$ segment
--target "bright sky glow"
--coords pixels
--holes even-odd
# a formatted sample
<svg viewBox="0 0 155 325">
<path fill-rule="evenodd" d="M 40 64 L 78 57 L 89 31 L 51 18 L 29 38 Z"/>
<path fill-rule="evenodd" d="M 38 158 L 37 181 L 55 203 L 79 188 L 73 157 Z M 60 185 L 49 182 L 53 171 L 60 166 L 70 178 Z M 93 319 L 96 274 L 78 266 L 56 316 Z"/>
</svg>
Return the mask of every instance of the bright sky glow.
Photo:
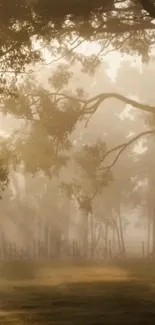
<svg viewBox="0 0 155 325">
<path fill-rule="evenodd" d="M 109 67 L 108 72 L 109 76 L 114 80 L 118 69 L 120 66 L 122 60 L 128 60 L 134 65 L 139 66 L 140 69 L 141 67 L 140 57 L 139 59 L 138 56 L 133 58 L 133 56 L 125 54 L 122 56 L 119 51 L 111 51 L 105 55 L 104 52 L 102 58 L 108 63 Z M 100 45 L 97 44 L 97 42 L 86 42 L 79 46 L 77 51 L 78 53 L 82 53 L 87 55 L 98 54 L 100 50 Z"/>
<path fill-rule="evenodd" d="M 141 61 L 139 57 L 137 56 L 133 56 L 125 54 L 123 55 L 118 51 L 113 51 L 113 50 L 109 48 L 106 49 L 107 52 L 105 52 L 99 57 L 105 61 L 103 62 L 107 62 L 109 67 L 107 70 L 109 77 L 113 80 L 111 81 L 115 81 L 116 75 L 122 61 L 125 60 L 131 62 L 131 66 L 134 66 L 139 67 L 140 71 L 141 69 Z M 101 48 L 99 44 L 96 42 L 86 42 L 85 40 L 85 42 L 78 46 L 75 51 L 78 53 L 83 54 L 88 56 L 97 54 L 99 53 Z M 124 120 L 125 118 L 129 118 L 130 120 L 134 120 L 134 116 L 132 113 L 133 109 L 131 105 L 125 105 L 125 107 L 123 111 L 120 115 L 120 120 Z M 138 140 L 138 144 L 135 145 L 134 150 L 136 152 L 140 154 L 146 151 L 146 148 L 142 140 Z M 48 50 L 44 49 L 43 52 L 44 57 L 47 63 L 53 62 L 54 66 L 55 64 L 55 58 L 50 54 Z M 94 79 L 92 83 L 92 88 L 97 82 L 94 76 Z M 48 69 L 52 70 L 52 63 L 48 65 L 47 65 Z M 133 100 L 135 100 L 139 101 L 140 99 L 134 96 L 134 98 L 130 96 Z M 40 47 L 40 44 L 35 47 Z M 43 69 L 42 72 L 43 74 Z"/>
<path fill-rule="evenodd" d="M 108 72 L 108 74 L 112 80 L 115 80 L 116 75 L 117 71 L 120 66 L 122 60 L 126 60 L 130 61 L 132 65 L 136 65 L 137 67 L 138 65 L 141 70 L 141 62 L 139 57 L 138 56 L 134 56 L 128 55 L 127 54 L 121 55 L 119 51 L 113 51 L 113 50 L 109 48 L 106 53 L 104 51 L 103 54 L 99 57 L 104 59 L 104 61 L 108 63 L 109 67 Z M 94 55 L 99 53 L 100 49 L 100 45 L 96 42 L 86 42 L 86 41 L 80 45 L 76 48 L 75 52 L 86 55 Z M 49 69 L 52 69 L 52 64 L 53 64 L 58 61 L 57 60 L 56 58 L 52 56 L 48 50 L 44 48 L 42 51 L 43 51 L 43 55 Z M 41 47 L 37 42 L 34 47 L 38 49 Z M 43 66 L 41 70 L 42 72 L 46 68 Z M 53 63 L 49 63 L 53 61 Z"/>
</svg>

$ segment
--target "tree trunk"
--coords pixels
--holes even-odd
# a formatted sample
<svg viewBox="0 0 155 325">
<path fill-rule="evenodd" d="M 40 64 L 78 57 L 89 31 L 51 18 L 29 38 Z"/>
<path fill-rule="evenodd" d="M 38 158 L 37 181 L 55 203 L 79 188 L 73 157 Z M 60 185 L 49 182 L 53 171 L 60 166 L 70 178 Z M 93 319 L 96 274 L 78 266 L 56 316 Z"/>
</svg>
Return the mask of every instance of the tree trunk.
<svg viewBox="0 0 155 325">
<path fill-rule="evenodd" d="M 116 242 L 116 226 L 114 223 L 113 227 L 112 232 L 113 230 L 113 239 L 112 237 L 113 244 L 114 249 L 115 248 Z"/>
<path fill-rule="evenodd" d="M 95 240 L 94 236 L 95 238 L 94 227 L 94 223 L 93 216 L 91 213 L 90 218 L 90 224 L 91 238 L 91 259 L 94 259 L 95 247 Z"/>
<path fill-rule="evenodd" d="M 83 256 L 86 260 L 88 256 L 88 251 L 89 247 L 88 242 L 88 225 L 89 219 L 88 212 L 87 214 L 84 210 L 83 214 L 82 218 L 83 217 L 82 223 L 83 227 L 83 234 L 82 238 L 83 246 Z"/>
<path fill-rule="evenodd" d="M 122 221 L 120 208 L 119 206 L 118 213 L 118 217 L 120 232 L 121 245 L 122 249 L 122 254 L 125 258 L 125 248 L 124 237 L 123 230 Z"/>
<path fill-rule="evenodd" d="M 154 260 L 155 258 L 155 204 L 153 201 L 153 209 L 152 220 L 153 218 L 152 223 L 152 256 Z"/>
<path fill-rule="evenodd" d="M 115 225 L 116 232 L 117 234 L 118 244 L 119 254 L 122 249 L 121 242 L 121 240 L 119 230 L 118 224 L 117 221 L 117 216 L 116 214 Z"/>
<path fill-rule="evenodd" d="M 107 261 L 108 258 L 108 239 L 109 229 L 108 218 L 107 216 L 105 223 L 105 243 L 104 252 L 104 256 Z"/>
<path fill-rule="evenodd" d="M 147 253 L 149 258 L 150 252 L 150 241 L 151 237 L 150 239 L 151 235 L 151 210 L 149 206 L 148 209 L 148 231 L 147 246 Z"/>
</svg>

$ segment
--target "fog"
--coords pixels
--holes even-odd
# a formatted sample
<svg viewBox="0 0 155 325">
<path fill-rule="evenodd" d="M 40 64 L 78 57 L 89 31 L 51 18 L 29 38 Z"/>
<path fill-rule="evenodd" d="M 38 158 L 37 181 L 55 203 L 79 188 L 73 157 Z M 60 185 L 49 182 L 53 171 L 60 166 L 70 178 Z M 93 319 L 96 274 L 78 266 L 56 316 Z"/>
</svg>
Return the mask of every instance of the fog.
<svg viewBox="0 0 155 325">
<path fill-rule="evenodd" d="M 0 325 L 24 325 L 131 325 L 154 324 L 155 315 L 155 145 L 155 2 L 151 0 L 44 0 L 0 0 Z"/>
<path fill-rule="evenodd" d="M 36 159 L 40 159 L 39 164 L 43 165 L 43 170 L 40 169 L 39 173 L 31 176 L 24 166 L 20 166 L 11 172 L 10 183 L 3 195 L 1 206 L 1 212 L 3 216 L 1 223 L 3 233 L 9 242 L 21 247 L 28 244 L 31 236 L 37 240 L 43 242 L 46 236 L 46 223 L 49 222 L 50 228 L 58 232 L 58 236 L 72 245 L 73 240 L 81 243 L 83 213 L 79 206 L 80 197 L 86 196 L 90 197 L 91 191 L 91 179 L 86 179 L 85 171 L 74 161 L 74 157 L 86 144 L 90 145 L 95 144 L 98 139 L 106 143 L 108 149 L 122 143 L 133 136 L 147 129 L 146 118 L 148 113 L 143 113 L 115 99 L 110 99 L 103 103 L 92 116 L 87 126 L 81 121 L 70 135 L 74 145 L 69 154 L 71 158 L 67 165 L 61 168 L 58 173 L 48 180 L 44 173 L 48 167 L 50 152 L 45 153 L 37 145 L 31 148 L 31 143 L 25 147 L 18 143 L 16 148 L 24 158 L 28 167 L 33 170 Z M 143 158 L 149 164 L 148 142 L 142 138 L 124 152 L 112 170 L 114 179 L 101 191 L 96 199 L 101 208 L 94 207 L 94 220 L 98 225 L 93 227 L 105 227 L 104 223 L 108 209 L 108 218 L 113 218 L 109 209 L 111 205 L 117 216 L 118 208 L 117 196 L 119 192 L 119 204 L 121 204 L 123 222 L 128 225 L 123 229 L 125 249 L 127 253 L 136 252 L 141 255 L 143 241 L 147 247 L 148 236 L 147 209 L 144 205 L 146 185 L 139 188 L 135 191 L 135 198 L 133 190 L 135 186 L 146 177 L 145 168 L 143 173 Z M 119 93 L 122 89 L 124 94 L 129 94 L 131 98 L 139 100 L 142 94 L 142 100 L 145 101 L 145 75 L 150 76 L 146 83 L 153 84 L 155 65 L 153 61 L 149 64 L 140 64 L 139 60 L 128 55 L 122 56 L 116 51 L 101 58 L 101 62 L 92 76 L 82 72 L 79 63 L 71 66 L 71 77 L 68 83 L 68 88 L 74 92 L 79 87 L 91 97 L 103 92 Z M 22 118 L 13 118 L 11 114 L 6 116 L 1 114 L 1 136 L 8 137 L 17 130 L 19 136 L 25 122 Z M 45 87 L 49 92 L 51 87 L 48 81 L 52 73 L 57 73 L 58 63 L 54 63 L 36 72 L 38 87 Z M 97 245 L 100 252 L 100 258 L 103 258 L 104 241 L 103 236 L 105 230 L 102 229 L 103 233 Z M 88 55 L 95 50 L 88 45 L 78 51 L 84 55 Z M 70 197 L 60 186 L 65 181 L 73 192 Z M 135 183 L 131 184 L 131 178 L 140 167 L 142 171 Z M 42 101 L 42 108 L 46 115 L 49 114 L 49 103 L 45 101 L 45 108 Z M 149 98 L 151 99 L 155 90 L 148 85 L 149 91 Z M 115 235 L 109 223 L 110 241 Z M 105 166 L 114 159 L 114 154 L 105 162 Z M 46 125 L 42 119 L 40 126 L 46 130 Z M 42 131 L 38 129 L 39 133 L 33 136 L 41 137 Z M 33 78 L 29 82 L 34 86 Z M 50 246 L 50 239 L 48 238 L 48 245 Z M 133 163 L 136 158 L 138 163 Z M 126 195 L 121 199 L 121 194 Z M 111 201 L 110 205 L 106 201 Z M 73 190 L 75 186 L 79 187 Z"/>
</svg>

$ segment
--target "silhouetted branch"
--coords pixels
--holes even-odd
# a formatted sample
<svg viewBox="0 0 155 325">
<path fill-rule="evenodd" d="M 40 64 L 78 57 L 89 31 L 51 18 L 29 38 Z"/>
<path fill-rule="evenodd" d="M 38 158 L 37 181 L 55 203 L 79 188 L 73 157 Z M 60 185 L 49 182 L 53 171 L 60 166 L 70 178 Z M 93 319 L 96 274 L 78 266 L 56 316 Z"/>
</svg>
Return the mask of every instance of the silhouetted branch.
<svg viewBox="0 0 155 325">
<path fill-rule="evenodd" d="M 149 15 L 153 18 L 155 18 L 155 4 L 154 0 L 140 0 L 140 2 L 142 6 Z"/>
<path fill-rule="evenodd" d="M 71 49 L 67 49 L 63 55 L 59 56 L 59 57 L 54 59 L 49 62 L 44 64 L 44 66 L 47 66 L 59 61 L 63 59 L 69 54 L 70 54 L 78 47 L 85 41 L 85 38 L 83 39 L 79 42 L 77 43 L 79 44 L 74 45 Z"/>
<path fill-rule="evenodd" d="M 46 90 L 45 95 L 46 96 L 48 96 L 57 98 L 56 102 L 57 100 L 57 102 L 61 100 L 67 99 L 69 100 L 81 102 L 82 104 L 86 104 L 87 102 L 87 100 L 85 99 L 76 98 L 75 96 L 66 94 L 65 93 L 55 92 L 47 92 Z M 35 97 L 42 97 L 43 95 L 43 93 L 39 94 L 39 93 L 34 94 L 36 93 L 27 93 L 26 96 Z"/>
<path fill-rule="evenodd" d="M 93 97 L 89 99 L 82 99 L 77 97 L 73 95 L 69 95 L 64 93 L 54 92 L 50 93 L 46 92 L 45 95 L 50 96 L 54 96 L 59 98 L 59 100 L 69 99 L 75 101 L 81 102 L 83 105 L 81 112 L 84 115 L 94 114 L 97 110 L 101 103 L 108 99 L 116 99 L 121 101 L 136 108 L 140 109 L 147 112 L 155 114 L 155 106 L 139 103 L 139 102 L 126 97 L 123 95 L 116 93 L 102 93 Z M 43 94 L 28 93 L 27 96 L 37 97 L 41 97 Z"/>
<path fill-rule="evenodd" d="M 155 135 L 155 129 L 150 130 L 146 131 L 140 133 L 127 142 L 124 143 L 115 147 L 108 151 L 107 152 L 104 156 L 102 162 L 112 153 L 116 151 L 118 151 L 118 152 L 115 158 L 111 164 L 110 165 L 99 168 L 100 171 L 104 171 L 102 170 L 108 171 L 114 166 L 120 157 L 123 152 L 131 145 L 141 138 L 148 135 Z"/>
<path fill-rule="evenodd" d="M 155 129 L 153 129 L 151 130 L 145 131 L 140 133 L 127 142 L 126 142 L 115 147 L 106 152 L 106 153 L 103 157 L 101 164 L 102 164 L 107 157 L 112 153 L 116 151 L 118 151 L 118 152 L 115 158 L 111 164 L 107 166 L 100 167 L 98 170 L 98 172 L 105 171 L 105 172 L 109 172 L 116 163 L 120 157 L 123 152 L 131 145 L 141 138 L 148 135 L 155 135 Z M 90 202 L 92 202 L 95 198 L 96 196 L 99 192 L 102 186 L 102 184 L 99 184 L 99 185 L 94 192 L 91 198 L 90 197 Z"/>
<path fill-rule="evenodd" d="M 136 108 L 141 109 L 141 110 L 155 114 L 155 106 L 139 103 L 139 102 L 126 97 L 120 94 L 114 93 L 102 93 L 104 94 L 100 94 L 86 101 L 86 102 L 83 109 L 84 112 L 91 114 L 95 113 L 99 106 L 102 102 L 108 99 L 116 99 L 121 101 Z M 90 107 L 88 106 L 91 105 Z"/>
</svg>

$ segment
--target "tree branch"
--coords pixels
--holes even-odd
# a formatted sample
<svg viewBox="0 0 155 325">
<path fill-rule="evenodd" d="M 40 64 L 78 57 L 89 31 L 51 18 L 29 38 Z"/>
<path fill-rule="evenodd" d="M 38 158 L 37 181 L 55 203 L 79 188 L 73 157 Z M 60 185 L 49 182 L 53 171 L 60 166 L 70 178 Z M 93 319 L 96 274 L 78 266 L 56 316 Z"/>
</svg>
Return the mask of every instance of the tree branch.
<svg viewBox="0 0 155 325">
<path fill-rule="evenodd" d="M 115 158 L 111 164 L 110 165 L 99 168 L 99 171 L 104 171 L 102 170 L 108 171 L 114 166 L 120 157 L 123 152 L 131 145 L 141 138 L 148 135 L 155 135 L 155 129 L 150 130 L 146 131 L 140 133 L 127 142 L 124 143 L 115 147 L 108 151 L 107 152 L 104 156 L 102 162 L 112 153 L 116 151 L 118 151 L 118 152 Z"/>
<path fill-rule="evenodd" d="M 155 114 L 155 106 L 139 103 L 139 102 L 126 97 L 123 95 L 115 93 L 102 93 L 87 100 L 88 99 L 83 99 L 76 97 L 73 95 L 69 95 L 64 93 L 60 93 L 52 92 L 53 93 L 47 92 L 49 93 L 45 93 L 45 96 L 54 96 L 59 98 L 59 100 L 69 99 L 75 101 L 81 102 L 83 105 L 81 112 L 84 115 L 94 114 L 97 110 L 101 103 L 108 99 L 116 99 L 121 101 L 136 108 L 143 110 L 143 111 Z M 44 94 L 27 93 L 27 96 L 38 97 L 40 97 Z"/>
<path fill-rule="evenodd" d="M 134 23 L 130 24 L 126 23 L 116 24 L 112 23 L 112 24 L 108 26 L 104 24 L 103 26 L 100 26 L 96 28 L 91 26 L 92 25 L 88 26 L 88 28 L 81 26 L 79 28 L 75 27 L 66 27 L 65 30 L 66 33 L 76 32 L 79 35 L 88 35 L 90 39 L 93 38 L 94 35 L 98 34 L 98 39 L 103 39 L 103 35 L 104 33 L 110 35 L 113 33 L 113 34 L 118 35 L 125 33 L 129 33 L 133 31 L 136 32 L 138 31 L 155 30 L 155 24 L 154 24 L 150 21 L 146 21 L 142 20 L 142 22 Z M 61 34 L 65 32 L 64 31 L 63 29 Z M 101 36 L 99 36 L 100 33 Z"/>
<path fill-rule="evenodd" d="M 109 99 L 113 98 L 121 101 L 136 108 L 140 109 L 147 112 L 155 114 L 155 106 L 153 106 L 145 104 L 140 103 L 134 100 L 128 98 L 120 94 L 114 93 L 102 93 L 104 94 L 100 94 L 86 101 L 85 105 L 84 103 L 83 111 L 87 113 L 91 114 L 95 113 L 101 103 L 106 100 Z M 89 106 L 90 105 L 92 106 Z"/>
<path fill-rule="evenodd" d="M 78 47 L 85 41 L 85 38 L 83 39 L 79 42 L 77 43 L 79 44 L 74 45 L 71 49 L 67 49 L 63 55 L 59 56 L 59 57 L 54 59 L 51 61 L 44 64 L 44 66 L 47 66 L 59 61 L 63 59 L 69 54 L 70 54 Z"/>
<path fill-rule="evenodd" d="M 69 100 L 81 102 L 82 104 L 86 104 L 87 102 L 87 100 L 74 97 L 73 95 L 69 95 L 64 93 L 54 92 L 50 92 L 46 91 L 45 94 L 45 96 L 48 96 L 58 98 L 57 101 L 57 102 L 61 100 L 67 99 Z M 26 96 L 33 97 L 42 97 L 43 95 L 43 93 L 39 94 L 39 93 L 34 94 L 36 93 L 27 93 Z"/>
<path fill-rule="evenodd" d="M 155 4 L 153 0 L 140 0 L 140 2 L 142 6 L 147 13 L 149 13 L 149 15 L 153 18 L 155 18 Z"/>
<path fill-rule="evenodd" d="M 123 152 L 131 145 L 141 138 L 148 135 L 155 135 L 155 129 L 153 129 L 151 130 L 145 131 L 140 133 L 127 142 L 126 142 L 115 147 L 108 151 L 107 152 L 103 157 L 101 164 L 102 164 L 105 159 L 112 153 L 116 151 L 118 151 L 118 152 L 115 158 L 111 164 L 107 166 L 101 167 L 98 170 L 98 172 L 105 171 L 105 172 L 109 172 L 116 163 L 120 157 Z M 95 191 L 90 199 L 91 203 L 93 201 L 101 188 L 102 185 L 100 183 L 98 187 Z"/>
</svg>

